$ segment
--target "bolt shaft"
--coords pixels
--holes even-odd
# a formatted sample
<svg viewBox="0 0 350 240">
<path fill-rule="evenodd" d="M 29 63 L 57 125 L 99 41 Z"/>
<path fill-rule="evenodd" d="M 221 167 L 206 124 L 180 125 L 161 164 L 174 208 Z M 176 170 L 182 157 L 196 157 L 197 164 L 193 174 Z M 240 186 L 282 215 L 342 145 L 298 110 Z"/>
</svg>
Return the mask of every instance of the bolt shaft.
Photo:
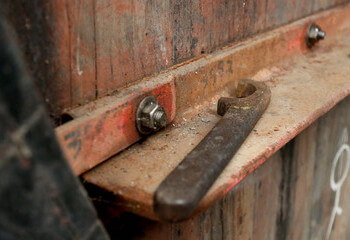
<svg viewBox="0 0 350 240">
<path fill-rule="evenodd" d="M 158 122 L 160 120 L 161 120 L 162 117 L 164 113 L 163 112 L 158 110 L 158 112 L 157 110 L 154 114 L 154 120 Z"/>
<path fill-rule="evenodd" d="M 326 34 L 324 31 L 320 30 L 319 29 L 317 36 L 318 39 L 323 40 L 325 38 Z"/>
<path fill-rule="evenodd" d="M 313 23 L 308 28 L 306 37 L 306 43 L 309 48 L 310 48 L 314 45 L 319 41 L 325 39 L 326 35 L 326 33 L 317 25 Z"/>
<path fill-rule="evenodd" d="M 167 119 L 164 110 L 157 110 L 154 114 L 154 119 L 155 125 L 159 126 L 160 127 L 165 127 Z"/>
</svg>

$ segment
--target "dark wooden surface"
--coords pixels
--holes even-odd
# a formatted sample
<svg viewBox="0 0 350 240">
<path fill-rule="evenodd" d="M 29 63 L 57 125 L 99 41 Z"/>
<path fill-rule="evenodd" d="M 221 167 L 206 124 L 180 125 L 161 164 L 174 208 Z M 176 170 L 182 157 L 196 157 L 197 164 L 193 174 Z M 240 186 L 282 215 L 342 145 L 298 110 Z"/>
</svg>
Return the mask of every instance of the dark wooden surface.
<svg viewBox="0 0 350 240">
<path fill-rule="evenodd" d="M 325 239 L 327 229 L 334 204 L 335 194 L 330 185 L 330 177 L 334 157 L 341 145 L 341 137 L 344 129 L 350 129 L 350 97 L 339 104 L 332 110 L 313 124 L 278 152 L 252 174 L 246 178 L 223 199 L 219 201 L 206 211 L 190 220 L 176 224 L 161 223 L 152 221 L 129 214 L 124 214 L 108 222 L 107 226 L 114 239 L 202 239 L 279 240 L 285 239 L 292 240 L 316 240 Z M 350 205 L 348 204 L 350 196 L 350 177 L 347 177 L 341 188 L 340 196 L 340 206 L 343 210 L 342 214 L 336 217 L 330 240 L 345 240 L 350 239 Z M 337 167 L 337 180 L 344 172 L 344 157 Z"/>
<path fill-rule="evenodd" d="M 115 91 L 119 88 L 147 76 L 158 73 L 162 70 L 190 59 L 213 51 L 228 44 L 306 16 L 348 1 L 346 0 L 239 0 L 235 1 L 225 0 L 208 1 L 204 0 L 85 0 L 48 1 L 42 0 L 3 0 L 1 8 L 15 28 L 31 70 L 53 117 L 59 116 L 63 109 L 80 105 Z"/>
<path fill-rule="evenodd" d="M 7 27 L 0 15 L 0 123 L 0 240 L 33 239 L 37 240 L 46 239 L 56 240 L 69 239 L 80 239 L 103 240 L 109 239 L 85 191 L 78 180 L 73 174 L 61 150 L 43 105 L 39 100 L 30 76 L 25 69 L 21 55 L 9 36 Z"/>
</svg>

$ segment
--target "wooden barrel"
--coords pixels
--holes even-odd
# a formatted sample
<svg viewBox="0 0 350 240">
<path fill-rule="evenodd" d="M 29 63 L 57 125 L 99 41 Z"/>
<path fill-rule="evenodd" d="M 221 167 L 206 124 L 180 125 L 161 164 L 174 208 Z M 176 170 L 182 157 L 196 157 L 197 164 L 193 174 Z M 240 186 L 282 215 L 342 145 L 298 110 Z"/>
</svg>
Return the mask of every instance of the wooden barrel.
<svg viewBox="0 0 350 240">
<path fill-rule="evenodd" d="M 189 1 L 139 0 L 16 1 L 4 0 L 0 10 L 11 29 L 11 41 L 18 45 L 34 83 L 46 108 L 60 144 L 71 170 L 64 165 L 66 173 L 80 177 L 111 239 L 240 239 L 244 240 L 299 239 L 350 239 L 350 179 L 348 175 L 350 164 L 350 69 L 350 6 L 348 0 L 264 0 L 216 1 L 194 0 Z M 162 221 L 154 210 L 154 195 L 158 186 L 192 149 L 198 144 L 220 119 L 215 110 L 217 99 L 230 95 L 242 77 L 265 82 L 272 92 L 270 105 L 240 149 L 188 219 L 182 222 L 172 223 Z M 135 114 L 140 103 L 146 96 L 154 96 L 167 115 L 167 127 L 148 136 L 138 133 Z M 80 228 L 79 237 L 91 228 L 91 222 L 99 225 L 92 233 L 107 238 L 84 194 L 79 195 L 83 199 L 71 201 L 82 207 L 75 210 L 69 205 L 72 216 L 80 216 L 85 205 L 90 214 L 89 225 L 80 226 L 78 217 L 70 223 Z M 318 24 L 326 33 L 326 38 L 312 46 L 308 43 L 308 30 L 311 23 Z M 70 239 L 65 230 L 54 231 L 54 226 L 51 233 Z M 66 189 L 68 182 L 58 182 L 57 189 Z M 82 187 L 74 181 L 73 187 L 81 193 Z M 15 232 L 24 225 L 18 221 L 18 226 L 9 230 Z M 0 196 L 4 196 L 5 190 L 0 183 Z M 11 103 L 0 98 L 0 106 Z M 52 144 L 57 144 L 51 133 Z M 34 232 L 28 236 L 38 237 Z M 38 180 L 35 184 L 46 184 Z M 12 216 L 10 209 L 6 216 Z"/>
</svg>

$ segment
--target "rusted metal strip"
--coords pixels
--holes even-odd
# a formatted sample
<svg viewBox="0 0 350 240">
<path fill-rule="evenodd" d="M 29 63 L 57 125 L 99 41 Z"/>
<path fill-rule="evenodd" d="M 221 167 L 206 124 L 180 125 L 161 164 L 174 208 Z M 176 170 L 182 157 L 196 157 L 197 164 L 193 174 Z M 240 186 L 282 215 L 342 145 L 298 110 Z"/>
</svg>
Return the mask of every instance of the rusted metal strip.
<svg viewBox="0 0 350 240">
<path fill-rule="evenodd" d="M 183 220 L 191 216 L 200 201 L 235 154 L 246 138 L 250 133 L 270 102 L 271 93 L 268 87 L 263 83 L 246 79 L 239 81 L 235 96 L 228 98 L 220 98 L 218 102 L 217 113 L 223 117 L 208 134 L 185 158 L 164 180 L 156 190 L 154 198 L 154 210 L 161 220 L 174 222 Z"/>
<path fill-rule="evenodd" d="M 350 9 L 348 5 L 312 16 L 276 30 L 227 48 L 202 58 L 180 66 L 155 78 L 172 75 L 176 83 L 177 102 L 177 113 L 174 125 L 162 132 L 110 159 L 82 176 L 85 180 L 112 194 L 107 198 L 101 197 L 111 204 L 150 218 L 158 219 L 153 209 L 153 197 L 158 186 L 189 152 L 197 145 L 219 120 L 213 108 L 219 96 L 229 96 L 225 89 L 230 89 L 239 78 L 250 78 L 261 81 L 266 81 L 272 92 L 271 102 L 264 115 L 235 156 L 200 203 L 194 214 L 203 210 L 222 197 L 241 180 L 270 157 L 273 153 L 350 93 L 349 53 Z M 309 50 L 305 42 L 307 28 L 313 22 L 317 23 L 327 34 L 327 38 Z"/>
<path fill-rule="evenodd" d="M 144 82 L 122 90 L 115 94 L 70 111 L 66 113 L 66 118 L 71 117 L 73 120 L 66 123 L 56 129 L 56 133 L 67 158 L 71 166 L 76 174 L 80 174 L 88 170 L 139 140 L 141 137 L 137 130 L 135 120 L 137 107 L 145 96 L 154 96 L 165 110 L 168 117 L 168 123 L 174 119 L 176 110 L 175 105 L 175 89 L 174 82 L 172 77 L 166 77 L 156 82 L 152 81 Z"/>
</svg>

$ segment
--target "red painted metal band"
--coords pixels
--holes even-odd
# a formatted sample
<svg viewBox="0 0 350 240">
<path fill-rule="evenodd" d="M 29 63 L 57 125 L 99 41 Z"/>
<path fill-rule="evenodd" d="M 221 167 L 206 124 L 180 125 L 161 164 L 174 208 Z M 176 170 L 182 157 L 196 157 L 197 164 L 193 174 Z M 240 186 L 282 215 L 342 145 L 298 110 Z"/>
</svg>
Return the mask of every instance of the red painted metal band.
<svg viewBox="0 0 350 240">
<path fill-rule="evenodd" d="M 122 90 L 121 92 L 115 95 L 103 98 L 71 111 L 70 115 L 75 116 L 75 119 L 57 128 L 56 133 L 67 158 L 73 170 L 76 174 L 80 174 L 90 169 L 108 158 L 121 151 L 141 138 L 136 128 L 135 119 L 135 113 L 139 104 L 144 97 L 149 96 L 155 96 L 160 104 L 166 111 L 168 118 L 168 123 L 174 119 L 176 110 L 175 103 L 175 88 L 173 79 L 169 77 L 156 83 L 152 82 L 141 83 Z"/>
</svg>

